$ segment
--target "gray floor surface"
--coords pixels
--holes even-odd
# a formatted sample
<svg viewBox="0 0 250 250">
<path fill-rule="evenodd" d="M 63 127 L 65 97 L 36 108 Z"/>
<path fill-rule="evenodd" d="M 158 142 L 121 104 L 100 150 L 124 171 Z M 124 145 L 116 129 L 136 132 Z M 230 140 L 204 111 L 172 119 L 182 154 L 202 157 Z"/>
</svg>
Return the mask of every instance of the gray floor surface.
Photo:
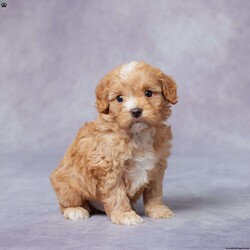
<svg viewBox="0 0 250 250">
<path fill-rule="evenodd" d="M 55 196 L 49 181 L 49 175 L 56 166 L 61 156 L 55 155 L 21 154 L 1 155 L 0 182 L 0 198 L 1 202 L 0 217 L 0 249 L 146 249 L 223 249 L 235 247 L 250 248 L 250 180 L 249 155 L 246 151 L 236 154 L 221 153 L 203 156 L 199 155 L 172 156 L 169 165 L 165 180 L 165 187 L 164 200 L 176 214 L 174 218 L 163 220 L 155 220 L 143 216 L 145 222 L 138 226 L 123 226 L 113 225 L 105 214 L 93 215 L 90 219 L 83 221 L 66 221 L 59 212 Z M 135 206 L 139 214 L 143 214 L 142 201 Z"/>
</svg>

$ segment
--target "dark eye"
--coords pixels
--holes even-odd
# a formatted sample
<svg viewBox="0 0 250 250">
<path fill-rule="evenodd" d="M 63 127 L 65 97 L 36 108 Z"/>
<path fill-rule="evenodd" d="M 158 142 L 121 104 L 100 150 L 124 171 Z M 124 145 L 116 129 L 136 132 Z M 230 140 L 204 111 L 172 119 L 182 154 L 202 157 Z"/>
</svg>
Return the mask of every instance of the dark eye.
<svg viewBox="0 0 250 250">
<path fill-rule="evenodd" d="M 123 103 L 123 98 L 121 96 L 117 96 L 116 100 L 121 103 L 122 101 Z"/>
<path fill-rule="evenodd" d="M 153 93 L 151 90 L 146 90 L 145 92 L 145 96 L 150 97 L 152 97 Z"/>
</svg>

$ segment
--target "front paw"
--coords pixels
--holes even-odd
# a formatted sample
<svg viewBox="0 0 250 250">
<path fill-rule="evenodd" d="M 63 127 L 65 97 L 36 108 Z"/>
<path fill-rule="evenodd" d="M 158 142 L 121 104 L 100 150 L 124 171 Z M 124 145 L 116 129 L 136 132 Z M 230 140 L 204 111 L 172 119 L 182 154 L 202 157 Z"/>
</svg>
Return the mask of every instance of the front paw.
<svg viewBox="0 0 250 250">
<path fill-rule="evenodd" d="M 116 224 L 129 225 L 135 225 L 143 223 L 143 219 L 133 211 L 129 211 L 131 212 L 127 212 L 118 214 L 111 215 L 111 219 L 112 223 Z"/>
<path fill-rule="evenodd" d="M 174 214 L 167 206 L 163 205 L 155 205 L 151 207 L 146 209 L 145 214 L 150 217 L 153 218 L 158 219 L 162 218 L 166 218 L 173 217 L 174 215 Z"/>
</svg>

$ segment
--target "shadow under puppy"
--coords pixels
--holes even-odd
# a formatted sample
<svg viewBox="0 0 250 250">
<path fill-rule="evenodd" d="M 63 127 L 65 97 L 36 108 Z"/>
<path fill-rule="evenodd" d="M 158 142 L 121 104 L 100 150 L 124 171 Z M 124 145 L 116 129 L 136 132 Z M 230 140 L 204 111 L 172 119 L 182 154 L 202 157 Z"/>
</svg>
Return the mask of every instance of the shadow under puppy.
<svg viewBox="0 0 250 250">
<path fill-rule="evenodd" d="M 96 106 L 100 116 L 95 121 L 86 123 L 79 131 L 75 139 L 68 149 L 59 165 L 51 175 L 51 181 L 57 196 L 61 210 L 65 218 L 74 220 L 88 218 L 91 211 L 91 202 L 97 202 L 101 204 L 113 223 L 118 224 L 139 224 L 144 221 L 130 206 L 143 194 L 145 209 L 145 214 L 153 218 L 164 218 L 171 217 L 174 213 L 162 202 L 162 182 L 170 151 L 172 135 L 170 127 L 163 122 L 171 115 L 170 104 L 177 104 L 176 84 L 172 78 L 166 75 L 158 69 L 143 62 L 131 62 L 114 69 L 102 79 L 96 89 Z"/>
</svg>

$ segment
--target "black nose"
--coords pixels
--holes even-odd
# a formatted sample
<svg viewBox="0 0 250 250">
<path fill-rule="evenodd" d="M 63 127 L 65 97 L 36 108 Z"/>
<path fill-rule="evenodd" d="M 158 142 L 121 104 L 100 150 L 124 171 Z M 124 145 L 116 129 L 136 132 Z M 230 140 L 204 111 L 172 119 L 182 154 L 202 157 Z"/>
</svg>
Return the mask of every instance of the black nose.
<svg viewBox="0 0 250 250">
<path fill-rule="evenodd" d="M 141 116 L 143 110 L 140 108 L 135 108 L 130 111 L 133 117 L 138 118 Z"/>
</svg>

